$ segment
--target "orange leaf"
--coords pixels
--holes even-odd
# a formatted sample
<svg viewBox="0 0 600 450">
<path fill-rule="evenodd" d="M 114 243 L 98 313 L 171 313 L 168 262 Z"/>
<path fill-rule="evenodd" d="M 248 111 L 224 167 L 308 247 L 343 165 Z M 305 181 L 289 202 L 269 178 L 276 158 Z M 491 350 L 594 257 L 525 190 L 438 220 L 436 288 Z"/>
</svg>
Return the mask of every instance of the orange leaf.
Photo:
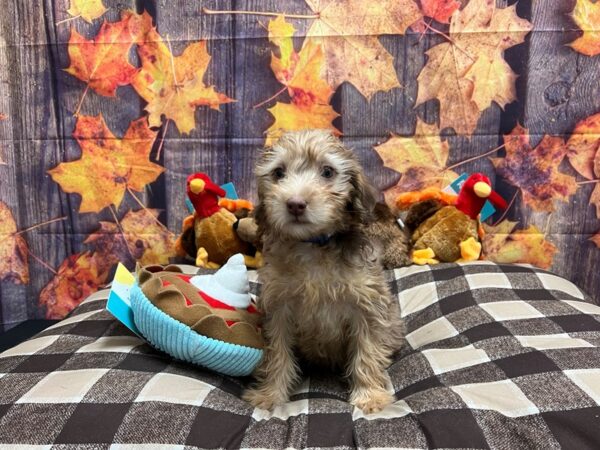
<svg viewBox="0 0 600 450">
<path fill-rule="evenodd" d="M 106 283 L 109 272 L 98 269 L 106 264 L 97 254 L 86 252 L 72 255 L 65 259 L 59 268 L 57 273 L 41 292 L 39 298 L 39 304 L 46 306 L 46 319 L 62 319 L 72 310 L 90 295 L 95 292 Z"/>
<path fill-rule="evenodd" d="M 80 17 L 87 22 L 90 23 L 95 19 L 103 15 L 107 10 L 107 9 L 103 4 L 102 0 L 71 0 L 70 7 L 67 11 L 71 16 L 76 17 Z"/>
<path fill-rule="evenodd" d="M 384 166 L 394 170 L 402 175 L 398 183 L 384 192 L 385 199 L 391 206 L 399 193 L 409 191 L 419 190 L 429 187 L 444 187 L 454 180 L 458 176 L 455 172 L 445 170 L 449 154 L 449 145 L 447 141 L 442 141 L 439 135 L 440 129 L 435 125 L 430 125 L 417 118 L 415 134 L 409 137 L 393 136 L 384 143 L 373 148 L 382 159 Z"/>
<path fill-rule="evenodd" d="M 174 121 L 179 131 L 184 134 L 189 134 L 195 127 L 195 111 L 198 106 L 208 106 L 213 109 L 219 110 L 219 105 L 234 101 L 225 95 L 215 91 L 214 87 L 205 85 L 203 79 L 211 58 L 207 51 L 206 40 L 190 44 L 180 56 L 173 56 L 171 51 L 153 27 L 146 35 L 145 41 L 138 46 L 138 52 L 142 65 L 141 69 L 133 79 L 132 84 L 134 88 L 143 99 L 148 103 L 145 109 L 149 114 L 148 120 L 151 127 L 157 127 L 161 125 L 161 115 Z"/>
<path fill-rule="evenodd" d="M 70 59 L 70 65 L 65 71 L 85 82 L 98 94 L 106 96 L 115 96 L 117 87 L 130 84 L 134 75 L 139 71 L 129 63 L 128 55 L 132 45 L 140 40 L 152 24 L 152 19 L 145 11 L 141 16 L 131 11 L 123 11 L 120 22 L 104 22 L 94 40 L 87 40 L 72 27 L 68 47 L 68 52 Z"/>
<path fill-rule="evenodd" d="M 600 145 L 600 112 L 582 120 L 576 124 L 571 136 L 567 142 L 567 156 L 571 164 L 581 175 L 590 180 L 594 178 L 594 160 L 600 153 L 598 149 Z M 600 176 L 600 168 L 599 166 L 596 175 Z"/>
<path fill-rule="evenodd" d="M 27 261 L 28 249 L 27 244 L 23 237 L 17 233 L 17 229 L 15 221 L 11 212 L 5 203 L 0 202 L 0 281 L 8 280 L 18 284 L 27 284 L 29 280 L 28 262 Z"/>
<path fill-rule="evenodd" d="M 596 244 L 596 246 L 600 248 L 600 232 L 599 232 L 593 236 L 593 237 L 589 239 Z"/>
<path fill-rule="evenodd" d="M 451 19 L 449 35 L 450 41 L 439 44 L 427 51 L 428 60 L 418 77 L 418 95 L 416 106 L 436 97 L 440 103 L 440 128 L 452 127 L 459 134 L 472 134 L 483 111 L 494 102 L 503 107 L 516 99 L 515 82 L 516 76 L 504 59 L 504 50 L 523 42 L 526 35 L 532 27 L 528 21 L 516 15 L 516 4 L 502 9 L 496 8 L 494 0 L 470 0 L 464 9 L 455 11 Z"/>
<path fill-rule="evenodd" d="M 500 263 L 524 263 L 531 264 L 546 269 L 552 265 L 554 255 L 557 251 L 556 246 L 545 240 L 545 235 L 532 225 L 526 229 L 514 231 L 517 223 L 505 220 L 496 226 L 490 226 L 483 224 L 485 232 L 482 241 L 484 259 Z"/>
<path fill-rule="evenodd" d="M 595 206 L 596 210 L 596 215 L 600 220 L 600 182 L 597 182 L 595 186 L 590 197 L 589 203 L 594 206 Z"/>
<path fill-rule="evenodd" d="M 556 137 L 545 136 L 537 147 L 531 147 L 527 130 L 519 125 L 509 134 L 504 136 L 506 158 L 493 158 L 492 162 L 500 175 L 522 191 L 524 203 L 537 211 L 554 211 L 554 200 L 566 201 L 577 189 L 577 184 L 574 177 L 559 172 L 558 168 L 566 154 L 566 149 L 563 139 Z"/>
<path fill-rule="evenodd" d="M 267 110 L 275 117 L 275 121 L 266 131 L 267 137 L 265 145 L 268 147 L 273 145 L 285 131 L 299 130 L 315 128 L 320 129 L 331 129 L 335 134 L 340 135 L 339 131 L 333 126 L 332 121 L 340 115 L 329 105 L 312 104 L 307 107 L 298 105 L 294 103 L 289 104 L 277 102 L 276 105 Z"/>
<path fill-rule="evenodd" d="M 450 18 L 453 14 L 461 5 L 460 1 L 454 0 L 420 0 L 422 12 L 425 16 L 430 17 L 441 23 L 449 23 Z"/>
<path fill-rule="evenodd" d="M 89 236 L 84 243 L 95 244 L 98 253 L 113 255 L 119 261 L 127 265 L 135 261 L 143 265 L 154 264 L 169 264 L 169 258 L 175 256 L 175 236 L 163 225 L 158 222 L 159 211 L 155 209 L 142 209 L 137 211 L 129 211 L 120 221 L 120 227 L 117 223 L 101 221 L 99 230 Z"/>
<path fill-rule="evenodd" d="M 567 156 L 571 164 L 581 175 L 590 180 L 600 178 L 600 112 L 582 120 L 576 126 L 567 142 Z M 589 203 L 595 206 L 597 218 L 600 218 L 600 184 L 597 183 L 590 197 Z"/>
<path fill-rule="evenodd" d="M 146 185 L 154 181 L 165 170 L 160 166 L 149 161 L 149 157 L 156 133 L 149 129 L 145 117 L 131 122 L 123 139 L 117 139 L 107 127 L 101 114 L 97 117 L 79 116 L 73 135 L 82 149 L 81 158 L 75 161 L 62 163 L 48 172 L 56 182 L 60 184 L 64 192 L 78 194 L 82 196 L 79 212 L 98 212 L 111 204 L 117 207 L 121 204 L 126 189 L 130 188 L 136 191 L 142 191 Z"/>
<path fill-rule="evenodd" d="M 308 37 L 299 54 L 294 51 L 292 37 L 295 30 L 292 25 L 285 22 L 284 16 L 278 16 L 278 18 L 269 22 L 269 40 L 279 48 L 280 58 L 272 54 L 271 67 L 277 79 L 288 88 L 289 95 L 293 98 L 297 104 L 305 104 L 316 103 L 327 104 L 334 92 L 323 78 L 325 63 L 322 46 L 315 43 Z"/>
<path fill-rule="evenodd" d="M 400 86 L 393 63 L 393 57 L 379 42 L 378 36 L 385 34 L 404 34 L 407 28 L 423 17 L 414 0 L 381 0 L 377 1 L 353 0 L 305 0 L 309 7 L 318 16 L 308 30 L 307 35 L 314 42 L 323 46 L 326 62 L 326 76 L 328 84 L 334 89 L 346 81 L 352 84 L 368 99 L 377 91 L 386 91 Z M 303 45 L 308 45 L 308 38 Z"/>
<path fill-rule="evenodd" d="M 338 115 L 328 102 L 334 92 L 322 78 L 325 67 L 325 61 L 322 46 L 307 38 L 301 51 L 297 54 L 293 47 L 292 36 L 295 30 L 292 25 L 288 24 L 283 17 L 279 17 L 269 22 L 269 40 L 278 47 L 280 57 L 272 55 L 271 67 L 278 80 L 286 86 L 291 99 L 291 104 L 277 102 L 269 111 L 276 120 L 267 131 L 266 146 L 271 146 L 286 131 L 313 128 L 330 129 L 336 134 L 340 134 L 332 122 Z"/>
<path fill-rule="evenodd" d="M 589 0 L 577 0 L 576 4 L 572 12 L 573 19 L 583 32 L 583 35 L 574 41 L 569 45 L 576 51 L 588 56 L 594 56 L 600 54 L 600 3 Z"/>
</svg>

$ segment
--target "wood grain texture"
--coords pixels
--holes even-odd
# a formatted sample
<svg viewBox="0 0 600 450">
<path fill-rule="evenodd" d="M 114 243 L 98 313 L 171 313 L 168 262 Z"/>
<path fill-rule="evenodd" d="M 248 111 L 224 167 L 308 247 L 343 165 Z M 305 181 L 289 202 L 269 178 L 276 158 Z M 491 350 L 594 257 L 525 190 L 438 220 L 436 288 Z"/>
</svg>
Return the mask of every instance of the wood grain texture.
<svg viewBox="0 0 600 450">
<path fill-rule="evenodd" d="M 6 203 L 12 211 L 19 229 L 23 229 L 64 214 L 59 192 L 45 173 L 45 168 L 60 157 L 60 145 L 57 136 L 56 96 L 52 63 L 48 55 L 49 44 L 46 27 L 44 6 L 42 2 L 7 2 L 0 11 L 0 60 L 2 64 L 0 74 L 3 92 L 1 108 L 8 118 L 2 126 L 2 140 L 7 164 L 0 167 L 0 199 Z M 28 318 L 38 318 L 43 313 L 37 306 L 37 294 L 53 274 L 29 257 L 31 283 L 23 287 L 4 281 L 0 288 L 3 322 L 10 326 Z M 62 259 L 69 249 L 63 242 L 66 229 L 64 224 L 55 224 L 26 233 L 29 250 L 43 260 L 52 262 Z"/>
<path fill-rule="evenodd" d="M 535 31 L 531 33 L 527 63 L 528 77 L 524 115 L 524 126 L 529 129 L 533 145 L 537 144 L 545 134 L 564 136 L 570 133 L 578 121 L 600 111 L 600 59 L 580 55 L 565 45 L 574 39 L 575 33 L 564 31 L 576 28 L 567 14 L 574 8 L 574 0 L 561 2 L 543 1 L 532 1 L 531 18 Z M 600 272 L 592 268 L 598 264 L 599 250 L 589 239 L 600 227 L 600 223 L 595 216 L 595 209 L 587 204 L 594 185 L 582 185 L 568 203 L 556 202 L 556 210 L 551 214 L 533 212 L 519 203 L 517 209 L 512 212 L 513 216 L 528 224 L 535 224 L 548 235 L 548 239 L 559 248 L 554 261 L 553 270 L 570 279 L 600 300 Z M 560 170 L 571 175 L 577 174 L 565 161 Z"/>
<path fill-rule="evenodd" d="M 235 100 L 216 111 L 200 106 L 196 111 L 196 127 L 188 136 L 180 134 L 172 123 L 161 126 L 151 157 L 157 159 L 167 171 L 138 196 L 147 206 L 164 210 L 161 218 L 173 232 L 178 232 L 187 211 L 184 204 L 185 178 L 194 171 L 206 171 L 218 184 L 233 180 L 241 196 L 255 200 L 254 165 L 264 141 L 264 132 L 274 120 L 267 110 L 278 101 L 289 102 L 287 92 L 258 108 L 253 107 L 282 89 L 270 68 L 271 49 L 265 28 L 269 18 L 252 15 L 204 15 L 200 8 L 311 14 L 309 7 L 302 0 L 213 0 L 194 2 L 183 0 L 104 0 L 109 12 L 91 24 L 78 19 L 56 24 L 67 18 L 68 0 L 7 1 L 0 10 L 0 110 L 8 119 L 0 122 L 0 154 L 7 164 L 0 166 L 0 200 L 9 205 L 20 229 L 66 215 L 67 220 L 33 230 L 25 235 L 32 252 L 56 269 L 67 256 L 90 248 L 82 243 L 97 227 L 100 220 L 114 221 L 108 208 L 97 214 L 78 214 L 79 195 L 65 193 L 45 172 L 61 162 L 78 159 L 82 151 L 72 137 L 75 120 L 73 114 L 85 89 L 85 84 L 62 70 L 69 65 L 67 47 L 71 26 L 90 39 L 97 32 L 103 20 L 118 21 L 120 9 L 149 10 L 162 37 L 168 37 L 176 56 L 190 43 L 207 39 L 211 61 L 204 81 Z M 576 37 L 575 25 L 567 15 L 575 1 L 521 0 L 518 5 L 519 16 L 529 19 L 535 27 L 525 44 L 506 51 L 506 59 L 518 76 L 517 87 L 519 101 L 508 105 L 504 111 L 494 104 L 483 113 L 473 137 L 456 136 L 452 130 L 441 131 L 450 144 L 449 165 L 488 152 L 502 142 L 502 136 L 520 122 L 530 129 L 535 144 L 545 134 L 568 135 L 576 122 L 600 110 L 600 59 L 581 56 L 565 45 Z M 410 30 L 405 35 L 381 36 L 379 40 L 392 55 L 401 87 L 376 94 L 368 101 L 351 85 L 345 83 L 333 94 L 332 105 L 342 116 L 333 123 L 343 132 L 343 141 L 355 151 L 376 186 L 383 189 L 397 182 L 400 175 L 384 166 L 372 147 L 386 140 L 390 134 L 413 135 L 418 117 L 429 123 L 438 122 L 439 103 L 435 99 L 415 108 L 418 75 L 426 62 L 425 50 L 445 39 L 439 36 L 423 36 Z M 507 217 L 538 226 L 559 249 L 553 270 L 573 280 L 600 300 L 600 272 L 593 269 L 600 259 L 600 250 L 587 240 L 600 226 L 593 209 L 587 205 L 593 185 L 583 185 L 568 204 L 559 204 L 553 215 L 534 213 L 517 202 Z M 43 317 L 44 312 L 38 305 L 38 294 L 53 274 L 30 257 L 31 283 L 25 287 L 6 282 L 0 284 L 1 323 L 6 326 L 26 319 Z M 88 91 L 80 109 L 83 115 L 102 114 L 115 136 L 122 136 L 131 121 L 142 115 L 145 104 L 130 86 L 118 88 L 117 98 L 107 98 Z M 497 177 L 488 158 L 481 158 L 455 169 L 468 172 L 481 171 L 490 175 L 500 193 L 510 200 L 516 189 Z M 288 19 L 296 29 L 295 47 L 299 51 L 311 19 Z M 117 213 L 119 217 L 140 206 L 127 194 Z M 516 3 L 512 0 L 497 0 L 498 7 Z M 566 163 L 562 171 L 575 174 Z"/>
</svg>

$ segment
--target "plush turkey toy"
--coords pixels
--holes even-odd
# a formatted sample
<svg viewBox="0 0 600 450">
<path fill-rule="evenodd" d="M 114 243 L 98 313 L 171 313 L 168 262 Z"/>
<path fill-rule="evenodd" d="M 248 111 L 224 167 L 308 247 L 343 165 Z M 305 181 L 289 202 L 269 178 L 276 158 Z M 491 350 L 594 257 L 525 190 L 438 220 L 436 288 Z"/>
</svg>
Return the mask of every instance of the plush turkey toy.
<svg viewBox="0 0 600 450">
<path fill-rule="evenodd" d="M 229 210 L 220 206 L 219 197 L 225 197 L 225 191 L 217 185 L 204 173 L 196 173 L 187 178 L 187 194 L 195 210 L 195 214 L 184 219 L 182 234 L 178 240 L 177 245 L 180 254 L 195 258 L 197 267 L 218 268 L 223 264 L 233 255 L 237 253 L 248 253 L 248 244 L 240 239 L 232 226 L 237 222 L 238 218 Z"/>
<path fill-rule="evenodd" d="M 479 240 L 483 232 L 479 224 L 478 217 L 487 199 L 498 209 L 505 209 L 507 205 L 504 199 L 492 189 L 490 179 L 481 173 L 477 173 L 470 176 L 464 183 L 458 196 L 449 194 L 437 188 L 429 188 L 422 191 L 411 192 L 400 194 L 396 200 L 396 206 L 401 210 L 409 209 L 404 223 L 412 234 L 413 250 L 413 261 L 417 264 L 432 264 L 440 261 L 447 262 L 475 260 L 479 258 L 481 251 L 481 245 Z"/>
</svg>

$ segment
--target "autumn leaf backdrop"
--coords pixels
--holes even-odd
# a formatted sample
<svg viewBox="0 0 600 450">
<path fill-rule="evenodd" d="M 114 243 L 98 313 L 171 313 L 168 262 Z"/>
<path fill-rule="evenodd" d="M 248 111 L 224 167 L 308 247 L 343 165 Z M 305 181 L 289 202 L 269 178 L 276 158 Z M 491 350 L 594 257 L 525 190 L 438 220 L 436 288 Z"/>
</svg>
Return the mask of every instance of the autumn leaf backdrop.
<svg viewBox="0 0 600 450">
<path fill-rule="evenodd" d="M 589 0 L 383 0 L 376 2 L 353 0 L 224 1 L 149 0 L 42 0 L 9 2 L 0 10 L 0 322 L 5 329 L 29 318 L 59 318 L 110 281 L 117 262 L 166 263 L 174 254 L 174 239 L 184 217 L 185 179 L 191 171 L 205 171 L 218 183 L 233 181 L 241 195 L 254 200 L 253 166 L 261 147 L 274 143 L 285 129 L 329 128 L 354 150 L 387 201 L 403 190 L 446 185 L 461 172 L 486 172 L 511 207 L 488 220 L 483 249 L 490 260 L 535 264 L 570 278 L 600 301 L 600 55 L 600 5 Z"/>
</svg>

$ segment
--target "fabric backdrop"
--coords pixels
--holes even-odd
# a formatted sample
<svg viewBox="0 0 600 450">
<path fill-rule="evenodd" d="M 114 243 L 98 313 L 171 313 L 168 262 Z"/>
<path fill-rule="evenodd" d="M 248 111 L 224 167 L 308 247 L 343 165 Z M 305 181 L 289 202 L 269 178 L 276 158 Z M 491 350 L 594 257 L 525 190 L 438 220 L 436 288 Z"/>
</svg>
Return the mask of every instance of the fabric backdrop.
<svg viewBox="0 0 600 450">
<path fill-rule="evenodd" d="M 600 151 L 600 59 L 600 4 L 585 0 L 496 0 L 288 0 L 284 1 L 92 0 L 3 0 L 0 17 L 0 322 L 5 329 L 29 318 L 61 318 L 90 293 L 109 283 L 117 262 L 166 263 L 174 253 L 173 244 L 185 214 L 185 179 L 190 172 L 205 171 L 218 183 L 234 182 L 240 195 L 255 200 L 252 169 L 260 148 L 275 141 L 282 129 L 331 128 L 356 152 L 373 182 L 391 200 L 398 191 L 445 185 L 459 173 L 481 171 L 489 176 L 511 207 L 489 219 L 484 247 L 487 258 L 504 262 L 524 262 L 547 268 L 568 277 L 598 300 L 600 296 Z"/>
</svg>

